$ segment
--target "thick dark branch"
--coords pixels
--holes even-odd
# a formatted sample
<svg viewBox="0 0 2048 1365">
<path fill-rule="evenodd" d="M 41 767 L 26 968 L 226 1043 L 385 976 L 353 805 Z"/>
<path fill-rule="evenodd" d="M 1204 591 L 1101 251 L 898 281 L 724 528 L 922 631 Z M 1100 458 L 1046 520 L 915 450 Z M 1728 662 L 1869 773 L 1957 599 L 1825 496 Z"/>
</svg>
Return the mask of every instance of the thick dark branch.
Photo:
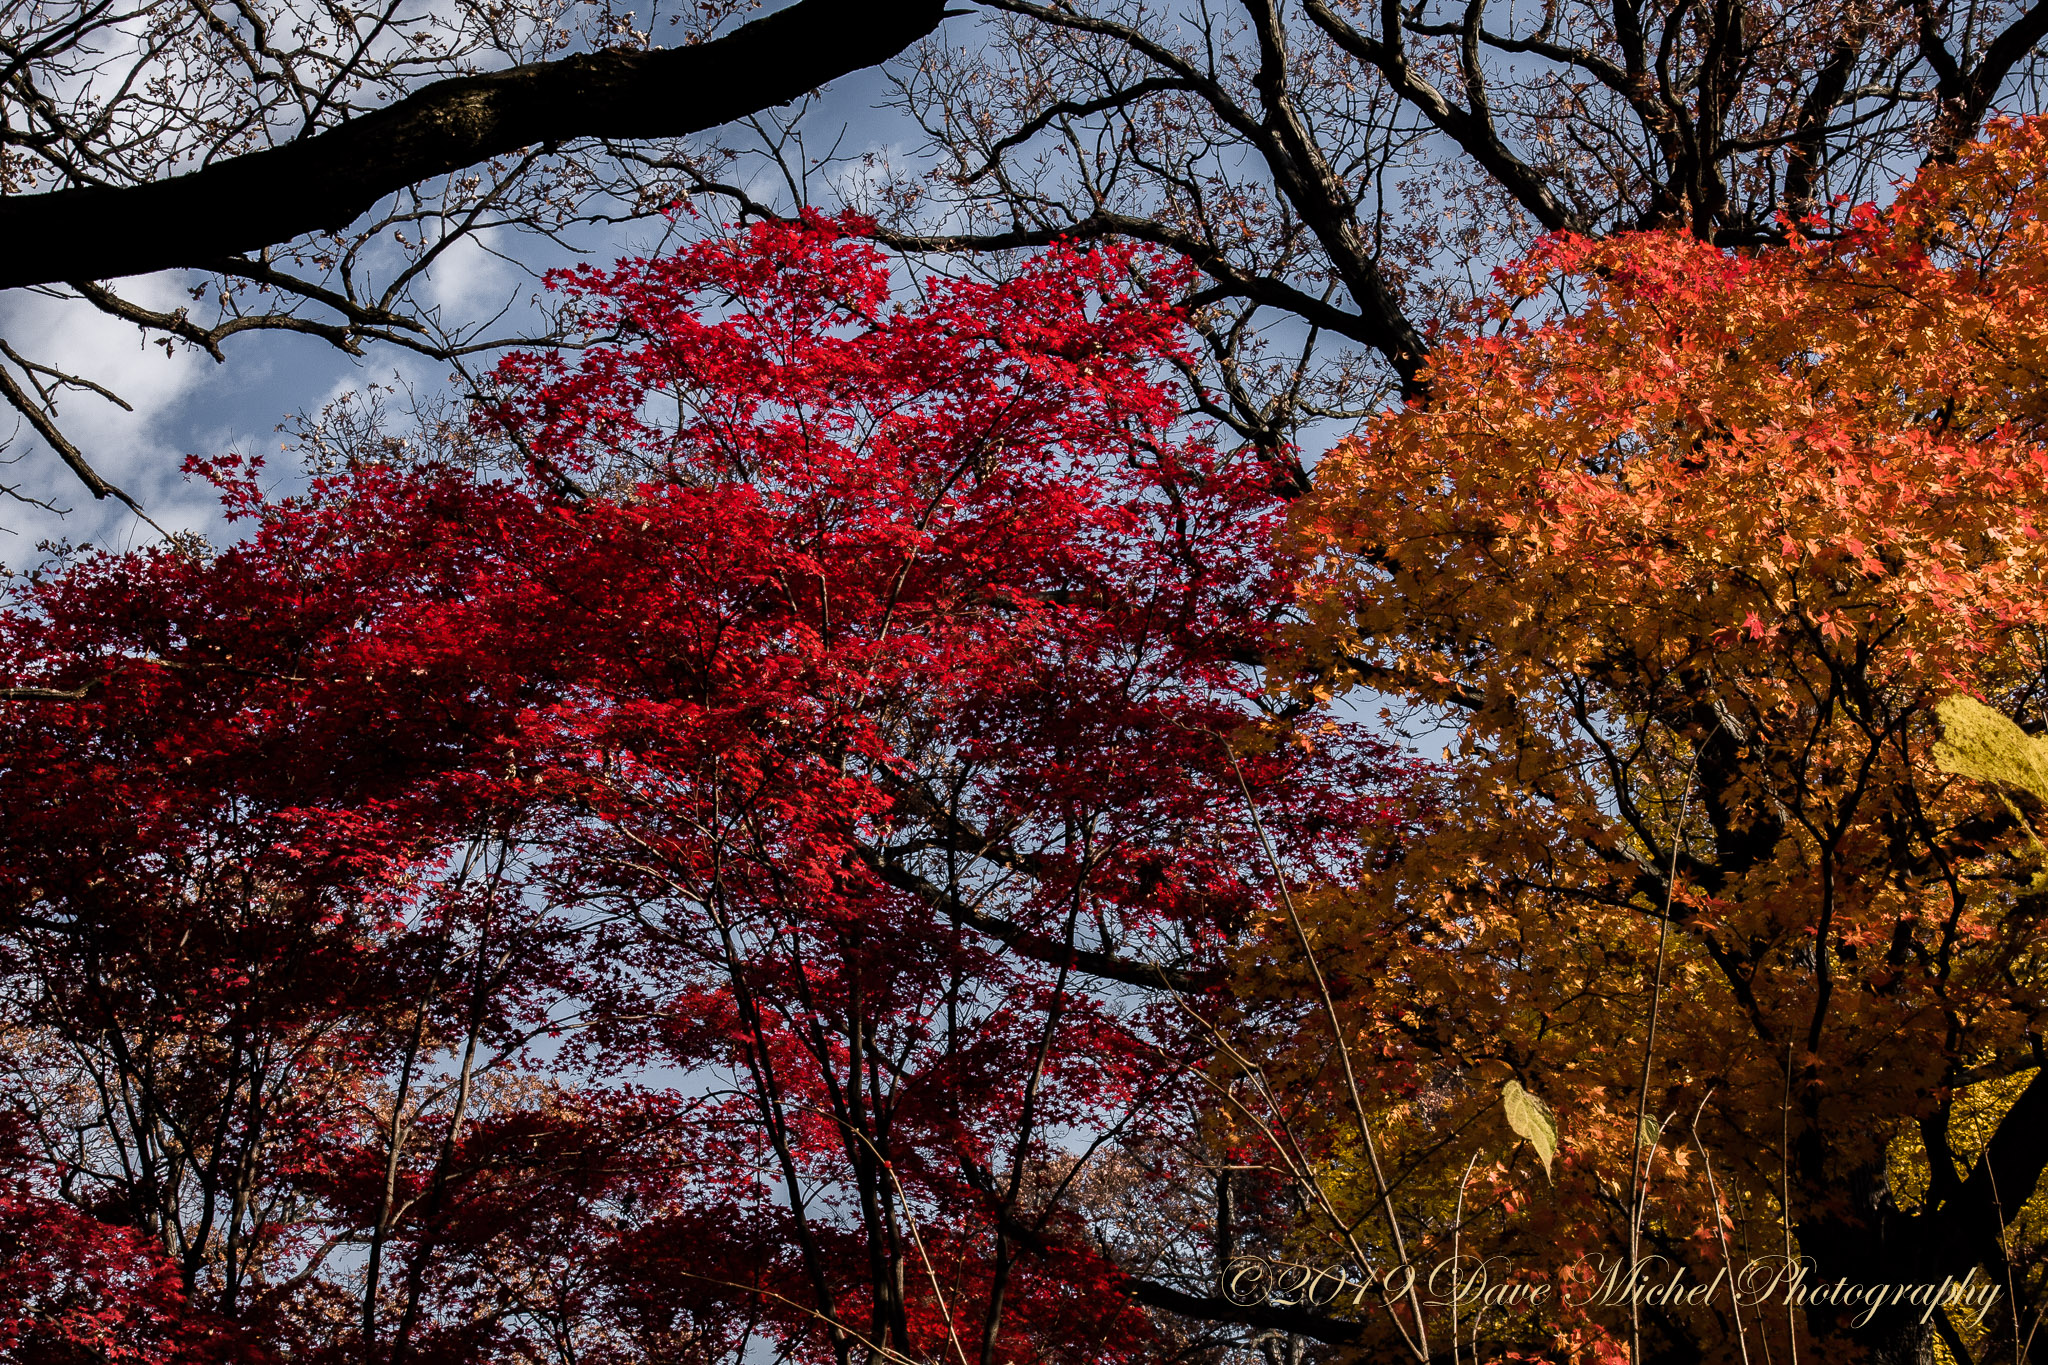
<svg viewBox="0 0 2048 1365">
<path fill-rule="evenodd" d="M 945 13 L 942 0 L 803 0 L 709 43 L 654 52 L 608 51 L 431 84 L 392 106 L 288 144 L 222 161 L 197 172 L 136 186 L 78 188 L 0 199 L 0 288 L 131 275 L 172 268 L 209 268 L 224 257 L 283 242 L 315 230 L 341 230 L 389 193 L 522 148 L 588 138 L 634 140 L 687 135 L 795 98 L 840 75 L 882 62 L 933 30 Z"/>
<path fill-rule="evenodd" d="M 1118 236 L 1148 243 L 1182 254 L 1218 284 L 1218 289 L 1205 291 L 1205 301 L 1228 296 L 1293 313 L 1312 325 L 1384 351 L 1384 345 L 1401 344 L 1383 319 L 1350 312 L 1276 278 L 1243 270 L 1224 250 L 1203 239 L 1147 218 L 1100 210 L 1064 226 L 1018 229 L 982 234 L 922 235 L 877 228 L 869 234 L 877 241 L 896 250 L 948 253 L 1009 250 L 1043 246 L 1058 242 Z"/>
<path fill-rule="evenodd" d="M 417 320 L 381 307 L 362 304 L 342 294 L 280 270 L 266 259 L 235 256 L 205 262 L 201 269 L 247 280 L 329 307 L 358 331 L 376 328 L 390 328 L 424 334 L 426 328 Z"/>
<path fill-rule="evenodd" d="M 1293 1306 L 1266 1305 L 1239 1306 L 1217 1296 L 1196 1297 L 1166 1285 L 1132 1276 L 1122 1286 L 1137 1302 L 1197 1321 L 1212 1323 L 1224 1322 L 1291 1333 L 1331 1345 L 1345 1345 L 1361 1341 L 1365 1334 L 1363 1323 Z"/>
<path fill-rule="evenodd" d="M 2008 1271 L 2004 1233 L 2033 1194 L 2048 1163 L 2048 1068 L 2041 1068 L 2018 1097 L 1966 1179 L 1956 1182 L 1952 1168 L 1933 1167 L 1931 1191 L 1946 1190 L 1938 1206 L 1899 1219 L 1887 1230 L 1884 1219 L 1842 1214 L 1840 1209 L 1819 1211 L 1799 1228 L 1800 1243 L 1821 1265 L 1842 1267 L 1836 1273 L 1895 1276 L 1901 1284 L 1947 1276 L 1960 1283 L 1978 1268 L 1989 1269 L 1994 1284 Z M 1888 1332 L 1907 1334 L 1920 1309 L 1894 1303 L 1881 1310 L 1867 1325 L 1873 1337 Z M 1826 1161 L 1827 1145 L 1812 1133 L 1802 1140 L 1802 1160 Z M 1940 1151 L 1949 1136 L 1944 1130 L 1929 1148 L 1930 1161 L 1952 1162 L 1952 1156 Z M 1943 1115 L 1953 1122 L 1952 1108 Z"/>
<path fill-rule="evenodd" d="M 1475 102 L 1470 110 L 1453 104 L 1413 67 L 1398 39 L 1403 27 L 1398 9 L 1390 6 L 1387 41 L 1374 41 L 1338 15 L 1322 0 L 1306 0 L 1305 13 L 1349 55 L 1378 69 L 1398 93 L 1488 171 L 1548 231 L 1582 226 L 1551 190 L 1544 176 L 1519 158 L 1500 138 L 1480 96 L 1477 61 L 1468 58 L 1465 69 Z M 1476 29 L 1476 9 L 1472 24 L 1460 27 Z"/>
<path fill-rule="evenodd" d="M 1119 1283 L 1122 1291 L 1141 1304 L 1204 1323 L 1228 1323 L 1292 1333 L 1331 1345 L 1344 1345 L 1360 1341 L 1365 1334 L 1363 1323 L 1299 1307 L 1266 1304 L 1238 1305 L 1218 1296 L 1197 1296 L 1166 1284 L 1127 1274 Z M 1039 1255 L 1050 1254 L 1056 1246 L 1044 1233 L 1004 1213 L 998 1215 L 1003 1231 L 1020 1245 Z"/>
<path fill-rule="evenodd" d="M 1361 233 L 1354 203 L 1292 106 L 1277 13 L 1266 0 L 1244 0 L 1264 50 L 1259 83 L 1266 114 L 1260 119 L 1233 99 L 1215 78 L 1133 28 L 1072 11 L 1018 0 L 984 0 L 985 4 L 1059 28 L 1110 37 L 1188 84 L 1224 124 L 1245 138 L 1265 162 L 1279 189 L 1328 253 L 1332 265 L 1358 307 L 1356 316 L 1322 306 L 1334 319 L 1302 311 L 1304 319 L 1375 348 L 1399 374 L 1408 396 L 1420 395 L 1419 376 L 1429 349 Z M 1241 275 L 1212 248 L 1203 254 L 1187 253 L 1218 282 L 1231 283 L 1225 272 Z M 1158 242 L 1161 225 L 1147 223 L 1147 231 L 1123 234 Z M 1097 212 L 1088 222 L 1122 216 Z M 1272 301 L 1244 291 L 1241 295 L 1259 302 Z"/>
<path fill-rule="evenodd" d="M 1796 135 L 1790 144 L 1783 201 L 1795 213 L 1809 212 L 1818 206 L 1813 201 L 1814 189 L 1822 172 L 1829 118 L 1841 104 L 1867 34 L 1859 28 L 1838 36 L 1801 106 Z"/>
<path fill-rule="evenodd" d="M 2011 70 L 2048 36 L 2048 0 L 2038 0 L 1991 42 L 1976 65 L 1966 71 L 1961 69 L 1938 37 L 1931 5 L 1925 0 L 1918 4 L 1921 54 L 1937 72 L 1936 98 L 1939 104 L 1928 161 L 1937 163 L 1952 160 L 1963 145 L 1975 136 Z"/>
<path fill-rule="evenodd" d="M 1934 1214 L 1946 1237 L 1968 1252 L 1993 1252 L 1999 1247 L 2002 1230 L 2018 1217 L 2020 1207 L 2030 1199 L 2048 1166 L 2048 1066 L 2037 1072 L 2004 1118 L 1956 1195 Z"/>
<path fill-rule="evenodd" d="M 168 313 L 143 308 L 88 280 L 72 281 L 72 287 L 99 310 L 109 315 L 175 336 L 205 350 L 218 363 L 226 359 L 219 345 L 219 334 L 192 322 L 185 308 Z"/>
<path fill-rule="evenodd" d="M 985 914 L 930 881 L 869 851 L 863 857 L 877 877 L 886 883 L 920 898 L 956 923 L 998 940 L 1012 951 L 1031 960 L 1101 979 L 1153 990 L 1165 989 L 1181 993 L 1194 993 L 1207 983 L 1178 967 L 1119 957 L 1105 952 L 1072 947 L 1058 939 L 1032 931 L 1010 921 Z"/>
<path fill-rule="evenodd" d="M 1324 248 L 1359 310 L 1376 324 L 1373 344 L 1401 376 L 1408 397 L 1420 396 L 1419 373 L 1428 348 L 1404 311 L 1402 301 L 1384 273 L 1361 225 L 1355 198 L 1316 140 L 1294 97 L 1284 24 L 1272 0 L 1242 0 L 1259 40 L 1260 64 L 1254 79 L 1262 100 L 1271 147 L 1264 154 L 1277 183 Z"/>
</svg>

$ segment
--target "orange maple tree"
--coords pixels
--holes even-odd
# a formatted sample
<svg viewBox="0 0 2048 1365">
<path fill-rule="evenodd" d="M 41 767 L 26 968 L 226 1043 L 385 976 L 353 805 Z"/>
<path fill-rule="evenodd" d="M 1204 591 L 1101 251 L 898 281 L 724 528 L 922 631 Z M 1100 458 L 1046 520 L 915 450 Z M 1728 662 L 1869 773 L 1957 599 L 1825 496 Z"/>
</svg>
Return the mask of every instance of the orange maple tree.
<svg viewBox="0 0 2048 1365">
<path fill-rule="evenodd" d="M 1447 730 L 1442 827 L 1384 851 L 1361 882 L 1297 897 L 1303 933 L 1279 919 L 1240 964 L 1246 994 L 1275 1002 L 1262 1043 L 1346 1110 L 1329 1029 L 1313 1027 L 1306 940 L 1326 974 L 1415 1261 L 1460 1251 L 1502 1257 L 1492 1272 L 1558 1276 L 1582 1254 L 1659 1256 L 1698 1285 L 1767 1255 L 1806 1257 L 1809 1284 L 1996 1284 L 1994 1306 L 1802 1302 L 1720 1289 L 1704 1302 L 1495 1313 L 1477 1326 L 1485 1347 L 1558 1358 L 1783 1359 L 1792 1332 L 1802 1360 L 2022 1359 L 2043 1292 L 2029 1200 L 2048 1161 L 2041 795 L 2048 787 L 2048 701 L 2048 124 L 2004 122 L 1952 166 L 1930 168 L 1845 233 L 1755 252 L 1727 251 L 1677 233 L 1548 240 L 1502 279 L 1501 297 L 1431 360 L 1426 400 L 1383 415 L 1324 460 L 1291 532 L 1308 563 L 1296 683 L 1304 694 L 1374 693 L 1392 716 Z M 1332 1117 L 1320 1171 L 1349 1194 L 1338 1219 L 1376 1227 L 1384 1201 Z M 1516 1139 L 1501 1097 L 1511 1081 L 1556 1115 L 1554 1182 Z"/>
</svg>

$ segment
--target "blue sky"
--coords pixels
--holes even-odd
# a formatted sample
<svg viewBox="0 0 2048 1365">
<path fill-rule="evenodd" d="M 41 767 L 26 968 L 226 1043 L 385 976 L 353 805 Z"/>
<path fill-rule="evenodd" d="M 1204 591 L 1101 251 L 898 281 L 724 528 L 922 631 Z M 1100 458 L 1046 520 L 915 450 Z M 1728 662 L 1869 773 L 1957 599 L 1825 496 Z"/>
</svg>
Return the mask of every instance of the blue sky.
<svg viewBox="0 0 2048 1365">
<path fill-rule="evenodd" d="M 279 450 L 287 436 L 276 429 L 296 413 L 311 412 L 352 388 L 402 377 L 422 390 L 449 384 L 449 367 L 389 346 L 372 345 L 357 359 L 318 339 L 285 332 L 250 332 L 228 339 L 224 364 L 181 344 L 169 356 L 128 324 L 105 316 L 86 304 L 17 289 L 0 294 L 0 334 L 25 356 L 91 379 L 118 394 L 134 408 L 128 413 L 92 393 L 69 393 L 59 409 L 64 430 L 103 476 L 138 499 L 153 520 L 169 531 L 198 530 L 218 544 L 233 537 L 208 489 L 179 472 L 186 454 L 261 453 L 280 493 L 299 483 L 296 457 Z M 62 516 L 9 499 L 0 499 L 0 566 L 17 573 L 44 559 L 39 543 L 59 539 L 119 551 L 151 543 L 157 533 L 116 501 L 96 501 L 31 430 L 0 421 L 1 458 L 0 481 L 65 510 Z M 488 317 L 509 304 L 521 310 L 538 290 L 533 276 L 481 249 L 457 249 L 435 266 L 424 292 L 453 316 Z M 810 112 L 806 125 L 822 132 L 846 127 L 841 155 L 886 149 L 892 139 L 916 133 L 879 106 L 888 89 L 881 73 L 867 70 L 838 80 Z M 586 231 L 577 241 L 585 260 L 605 262 L 654 244 L 662 225 L 657 221 Z M 191 302 L 187 291 L 205 277 L 175 272 L 119 282 L 123 295 L 163 312 Z M 490 244 L 536 272 L 580 259 L 545 239 L 500 234 Z"/>
</svg>

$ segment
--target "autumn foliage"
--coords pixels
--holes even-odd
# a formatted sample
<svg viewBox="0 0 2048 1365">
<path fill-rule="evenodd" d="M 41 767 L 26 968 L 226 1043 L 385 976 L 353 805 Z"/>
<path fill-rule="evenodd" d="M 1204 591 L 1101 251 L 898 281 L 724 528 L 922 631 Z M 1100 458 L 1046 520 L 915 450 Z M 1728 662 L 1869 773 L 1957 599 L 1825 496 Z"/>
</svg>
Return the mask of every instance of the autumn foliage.
<svg viewBox="0 0 2048 1365">
<path fill-rule="evenodd" d="M 1438 718 L 1448 736 L 1444 827 L 1388 853 L 1385 869 L 1305 910 L 1318 933 L 1419 1213 L 1441 1247 L 1468 1152 L 1482 1154 L 1465 1189 L 1465 1242 L 1539 1268 L 1639 1248 L 1698 1269 L 1795 1248 L 1829 1281 L 1917 1282 L 1978 1267 L 2025 1300 L 2040 1294 L 2041 1253 L 2019 1216 L 2048 1159 L 2048 1098 L 2038 800 L 1942 752 L 1941 705 L 1959 693 L 2040 730 L 2048 605 L 2048 127 L 2007 123 L 1955 165 L 1931 168 L 1846 233 L 1745 253 L 1662 232 L 1601 242 L 1555 237 L 1503 278 L 1498 304 L 1430 362 L 1429 401 L 1380 417 L 1323 463 L 1290 532 L 1309 569 L 1297 642 L 1303 690 L 1370 689 L 1396 714 Z M 2013 1318 L 1920 1324 L 1917 1307 L 1852 1329 L 1845 1309 L 1733 1311 L 1725 1296 L 1710 1309 L 1643 1310 L 1645 1359 L 1734 1359 L 1802 1333 L 1801 1359 L 1912 1359 L 1932 1333 L 1978 1360 L 2014 1358 Z M 1505 1125 L 1499 1092 L 1511 1079 L 1550 1102 L 1563 1136 L 1554 1185 Z M 1247 983 L 1300 973 L 1300 954 L 1282 925 L 1242 962 Z M 1540 1353 L 1559 1325 L 1510 1316 L 1481 1332 Z M 1629 1339 L 1627 1310 L 1584 1314 L 1582 1350 Z M 1295 1075 L 1327 1084 L 1327 1033 L 1297 1045 Z"/>
<path fill-rule="evenodd" d="M 91 556 L 18 589 L 0 631 L 5 673 L 42 694 L 12 702 L 0 743 L 0 894 L 12 1171 L 0 1189 L 0 1279 L 26 1307 L 0 1320 L 22 1358 L 213 1359 L 336 1361 L 875 1359 L 1147 1360 L 1172 1347 L 1088 1226 L 1097 1204 L 1172 1186 L 1189 1162 L 1191 1029 L 1171 999 L 1203 982 L 1270 879 L 1241 817 L 1241 781 L 1267 804 L 1285 859 L 1330 873 L 1380 807 L 1381 750 L 1330 735 L 1305 748 L 1261 710 L 1256 661 L 1288 586 L 1267 548 L 1285 508 L 1256 452 L 1221 452 L 1184 427 L 1166 380 L 1186 344 L 1173 265 L 1118 250 L 1046 253 L 1000 284 L 927 280 L 912 307 L 893 304 L 885 258 L 820 223 L 768 228 L 559 282 L 596 346 L 506 361 L 476 439 L 511 451 L 525 472 L 502 479 L 436 464 L 335 469 L 303 496 L 269 501 L 251 465 L 204 465 L 248 533 L 231 548 Z"/>
<path fill-rule="evenodd" d="M 1426 398 L 1377 416 L 1300 482 L 1289 452 L 1222 446 L 1185 412 L 1173 376 L 1195 372 L 1180 263 L 1138 250 L 1051 248 L 994 280 L 904 277 L 836 222 L 769 225 L 555 281 L 588 345 L 504 362 L 460 452 L 342 463 L 283 498 L 245 461 L 198 462 L 246 533 L 235 545 L 82 556 L 15 585 L 0 618 L 0 1053 L 0 1355 L 31 1361 L 1132 1362 L 1246 1359 L 1760 1360 L 2013 1359 L 2042 1291 L 2043 913 L 2048 907 L 2048 580 L 2048 129 L 2006 124 L 1841 232 L 1737 251 L 1668 233 L 1546 240 L 1429 361 Z M 1580 1255 L 1657 1255 L 1694 1273 L 1787 1249 L 1865 1284 L 2002 1275 L 2012 1321 L 1738 1303 L 1465 1311 L 1454 1328 L 1419 1295 L 1345 1304 L 1231 1300 L 1217 1276 L 1241 1254 L 1360 1264 L 1477 1255 L 1554 1285 Z M 1413 762 L 1323 704 L 1347 690 L 1444 754 Z"/>
</svg>

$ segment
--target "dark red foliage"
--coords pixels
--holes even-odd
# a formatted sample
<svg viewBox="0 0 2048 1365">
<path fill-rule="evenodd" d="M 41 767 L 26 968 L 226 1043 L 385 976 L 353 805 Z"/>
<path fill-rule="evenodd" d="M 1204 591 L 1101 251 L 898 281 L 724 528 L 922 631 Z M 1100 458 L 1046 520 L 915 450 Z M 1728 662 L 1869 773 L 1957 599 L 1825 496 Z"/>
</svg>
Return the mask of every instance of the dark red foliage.
<svg viewBox="0 0 2048 1365">
<path fill-rule="evenodd" d="M 999 283 L 922 279 L 900 307 L 883 257 L 817 223 L 771 228 L 561 281 L 596 346 L 506 361 L 481 428 L 525 454 L 527 474 L 497 482 L 445 467 L 356 467 L 275 502 L 233 461 L 206 469 L 251 534 L 228 551 L 95 557 L 24 588 L 0 626 L 6 680 L 84 696 L 8 703 L 0 741 L 0 953 L 11 1064 L 3 1092 L 27 1139 L 0 1218 L 55 1229 L 35 1243 L 0 1231 L 0 1281 L 89 1285 L 18 1332 L 107 1330 L 141 1361 L 274 1353 L 296 1360 L 737 1361 L 762 1341 L 802 1359 L 1153 1360 L 1170 1347 L 1128 1290 L 1137 1260 L 1084 1234 L 1097 1203 L 1204 1178 L 1189 1070 L 1204 1048 L 1173 996 L 1194 992 L 1273 877 L 1246 823 L 1240 771 L 1296 876 L 1355 857 L 1358 826 L 1389 818 L 1386 756 L 1372 744 L 1264 712 L 1254 661 L 1292 589 L 1266 551 L 1280 505 L 1257 451 L 1219 451 L 1186 429 L 1164 377 L 1185 346 L 1171 264 L 1114 250 L 1045 252 Z"/>
<path fill-rule="evenodd" d="M 10 1170 L 0 1181 L 0 1353 L 9 1358 L 51 1362 L 69 1360 L 143 1361 L 192 1355 L 182 1289 L 175 1267 L 145 1235 L 36 1192 L 29 1179 L 29 1155 L 11 1133 L 0 1153 Z"/>
</svg>

